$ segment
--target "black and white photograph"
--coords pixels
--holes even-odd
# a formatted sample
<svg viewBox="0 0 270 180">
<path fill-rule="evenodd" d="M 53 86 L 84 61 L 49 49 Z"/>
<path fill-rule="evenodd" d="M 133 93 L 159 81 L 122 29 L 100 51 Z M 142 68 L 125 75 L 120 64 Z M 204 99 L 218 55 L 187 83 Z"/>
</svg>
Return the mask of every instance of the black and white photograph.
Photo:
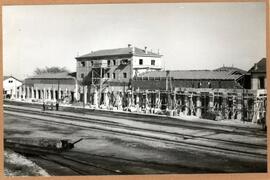
<svg viewBox="0 0 270 180">
<path fill-rule="evenodd" d="M 33 5 L 11 5 L 2 7 L 3 68 L 3 112 L 4 176 L 77 176 L 142 175 L 251 173 L 267 173 L 267 130 L 266 113 L 267 105 L 266 8 L 266 2 L 260 2 L 164 3 Z"/>
</svg>

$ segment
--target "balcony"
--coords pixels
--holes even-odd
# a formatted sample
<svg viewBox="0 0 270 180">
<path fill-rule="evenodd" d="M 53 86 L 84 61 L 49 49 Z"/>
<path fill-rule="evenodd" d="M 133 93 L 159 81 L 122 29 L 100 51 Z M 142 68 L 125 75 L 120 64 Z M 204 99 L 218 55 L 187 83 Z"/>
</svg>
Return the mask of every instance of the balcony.
<svg viewBox="0 0 270 180">
<path fill-rule="evenodd" d="M 93 66 L 91 67 L 96 68 L 108 68 L 109 67 L 107 61 L 108 60 L 97 60 L 99 61 L 94 61 L 93 64 Z"/>
</svg>

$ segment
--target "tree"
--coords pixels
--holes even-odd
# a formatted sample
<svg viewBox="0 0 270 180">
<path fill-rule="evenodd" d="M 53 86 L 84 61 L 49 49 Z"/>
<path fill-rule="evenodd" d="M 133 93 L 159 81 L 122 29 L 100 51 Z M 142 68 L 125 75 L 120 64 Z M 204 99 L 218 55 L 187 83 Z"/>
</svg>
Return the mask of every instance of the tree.
<svg viewBox="0 0 270 180">
<path fill-rule="evenodd" d="M 34 74 L 37 75 L 47 73 L 53 73 L 66 72 L 70 72 L 65 68 L 67 67 L 57 67 L 55 66 L 51 67 L 47 67 L 47 66 L 44 68 L 37 68 L 34 70 Z"/>
</svg>

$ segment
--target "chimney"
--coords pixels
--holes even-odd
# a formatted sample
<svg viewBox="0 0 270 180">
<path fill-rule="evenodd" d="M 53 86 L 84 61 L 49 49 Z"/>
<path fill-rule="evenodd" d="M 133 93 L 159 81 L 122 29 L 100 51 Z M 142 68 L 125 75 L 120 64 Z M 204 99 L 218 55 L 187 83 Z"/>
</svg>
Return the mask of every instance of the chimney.
<svg viewBox="0 0 270 180">
<path fill-rule="evenodd" d="M 136 47 L 132 46 L 132 54 L 135 54 L 135 48 Z"/>
<path fill-rule="evenodd" d="M 146 45 L 144 49 L 146 54 L 149 53 L 147 51 L 147 47 Z"/>
<path fill-rule="evenodd" d="M 158 56 L 160 54 L 160 50 L 158 48 L 157 52 Z"/>
<path fill-rule="evenodd" d="M 254 70 L 257 70 L 258 68 L 258 66 L 256 62 L 254 65 Z"/>
<path fill-rule="evenodd" d="M 166 77 L 169 77 L 170 75 L 170 71 L 168 70 L 166 70 Z"/>
</svg>

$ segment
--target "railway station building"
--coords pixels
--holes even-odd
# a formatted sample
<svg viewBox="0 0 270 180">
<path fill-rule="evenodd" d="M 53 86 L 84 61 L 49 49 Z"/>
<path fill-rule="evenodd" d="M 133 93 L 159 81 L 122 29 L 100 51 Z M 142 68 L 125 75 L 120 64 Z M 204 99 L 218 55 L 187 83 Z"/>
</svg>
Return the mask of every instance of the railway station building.
<svg viewBox="0 0 270 180">
<path fill-rule="evenodd" d="M 266 59 L 264 58 L 253 66 L 248 72 L 234 67 L 222 67 L 212 70 L 185 70 L 165 71 L 162 67 L 162 55 L 149 51 L 146 47 L 142 49 L 129 45 L 125 48 L 94 51 L 76 58 L 77 73 L 51 73 L 42 74 L 30 77 L 25 80 L 22 86 L 18 88 L 17 98 L 21 100 L 38 101 L 59 101 L 63 103 L 69 103 L 80 102 L 85 107 L 115 110 L 114 109 L 145 113 L 155 113 L 155 114 L 167 112 L 172 116 L 197 116 L 198 118 L 215 119 L 235 119 L 247 121 L 257 122 L 266 116 Z"/>
<path fill-rule="evenodd" d="M 146 47 L 143 49 L 135 47 L 129 44 L 127 47 L 114 49 L 109 49 L 94 51 L 84 55 L 76 57 L 77 65 L 77 79 L 80 85 L 79 89 L 80 97 L 79 99 L 86 103 L 97 104 L 97 101 L 102 101 L 104 93 L 111 92 L 115 93 L 120 91 L 124 92 L 131 88 L 131 84 L 133 77 L 146 72 L 162 70 L 162 55 L 158 52 L 154 53 Z M 96 98 L 101 97 L 98 99 Z"/>
<path fill-rule="evenodd" d="M 122 48 L 93 51 L 87 54 L 77 57 L 76 56 L 77 64 L 77 79 L 80 81 L 84 81 L 94 84 L 96 80 L 103 79 L 108 80 L 108 83 L 115 82 L 119 83 L 124 82 L 128 83 L 133 76 L 140 74 L 144 72 L 153 71 L 162 69 L 162 61 L 161 59 L 162 55 L 150 51 L 146 48 L 142 49 L 132 46 L 129 43 L 128 47 Z"/>
<path fill-rule="evenodd" d="M 78 97 L 78 86 L 76 78 L 76 73 L 60 72 L 62 73 L 45 73 L 33 76 L 25 79 L 23 84 L 19 89 L 17 98 L 22 100 L 35 101 L 55 101 L 57 100 L 62 102 L 69 103 L 76 101 L 77 101 Z"/>
</svg>

